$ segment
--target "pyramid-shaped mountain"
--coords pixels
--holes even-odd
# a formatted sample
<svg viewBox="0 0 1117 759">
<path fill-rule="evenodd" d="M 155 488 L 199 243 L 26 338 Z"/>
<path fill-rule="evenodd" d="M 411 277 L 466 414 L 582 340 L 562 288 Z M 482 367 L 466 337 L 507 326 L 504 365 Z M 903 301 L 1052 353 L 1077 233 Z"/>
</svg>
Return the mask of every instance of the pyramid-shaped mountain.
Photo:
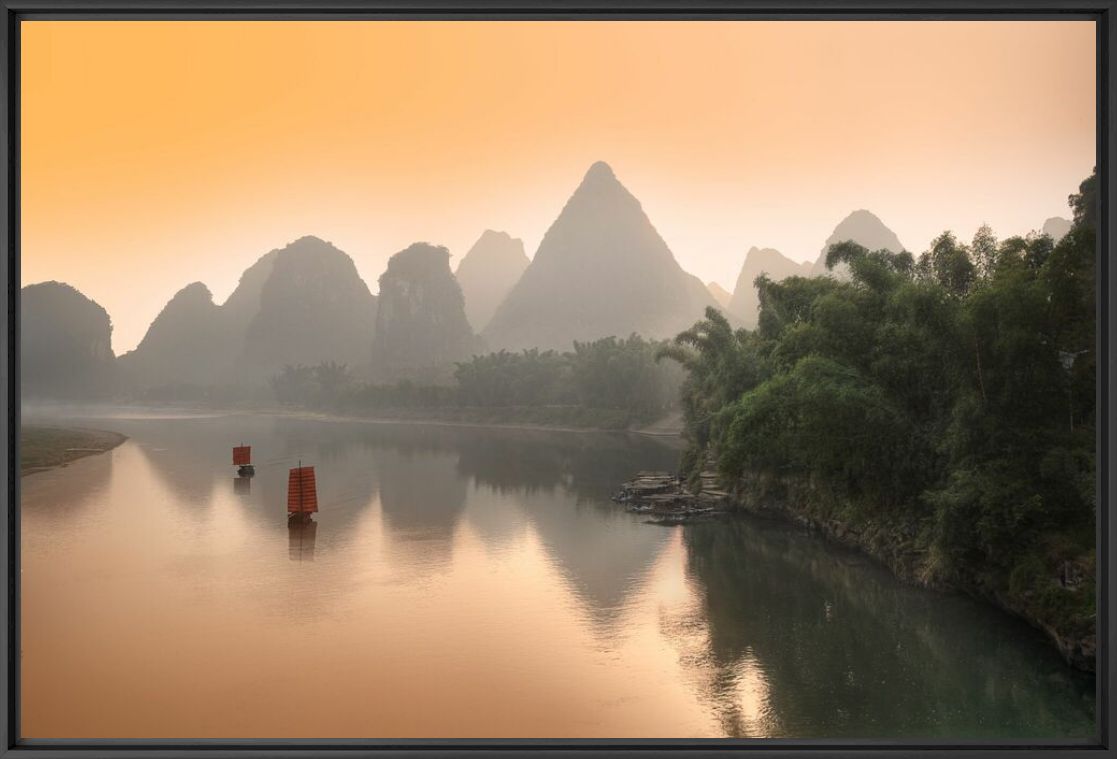
<svg viewBox="0 0 1117 759">
<path fill-rule="evenodd" d="M 522 241 L 502 232 L 486 230 L 461 260 L 455 273 L 464 298 L 466 315 L 474 331 L 480 331 L 486 326 L 498 307 L 529 265 L 530 261 L 525 254 Z"/>
<path fill-rule="evenodd" d="M 848 265 L 842 263 L 833 271 L 827 270 L 825 263 L 826 254 L 830 246 L 840 242 L 853 241 L 872 251 L 885 249 L 895 253 L 903 252 L 904 247 L 894 232 L 885 225 L 879 218 L 869 211 L 861 209 L 853 212 L 840 222 L 825 243 L 810 273 L 816 276 L 829 275 L 839 278 L 848 278 Z"/>
<path fill-rule="evenodd" d="M 573 342 L 636 333 L 651 338 L 669 338 L 702 318 L 705 308 L 716 304 L 702 282 L 682 269 L 645 214 L 638 200 L 620 183 L 607 163 L 595 162 L 544 237 L 532 261 L 482 333 L 490 347 L 511 349 L 538 348 L 570 349 Z"/>
<path fill-rule="evenodd" d="M 811 276 L 813 265 L 810 261 L 800 263 L 793 261 L 774 249 L 752 247 L 746 255 L 728 309 L 729 313 L 741 320 L 742 325 L 747 328 L 754 328 L 758 323 L 759 296 L 754 282 L 762 273 L 772 280 L 778 282 L 792 276 Z"/>
</svg>

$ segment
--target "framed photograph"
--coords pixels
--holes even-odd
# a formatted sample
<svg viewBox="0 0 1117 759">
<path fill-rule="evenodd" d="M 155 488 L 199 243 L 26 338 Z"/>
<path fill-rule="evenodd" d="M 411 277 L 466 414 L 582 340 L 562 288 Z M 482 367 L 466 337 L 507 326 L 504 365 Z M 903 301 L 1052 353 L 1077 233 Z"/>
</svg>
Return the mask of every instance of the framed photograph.
<svg viewBox="0 0 1117 759">
<path fill-rule="evenodd" d="M 563 755 L 952 756 L 1112 756 L 1113 530 L 1113 0 L 862 2 L 419 0 L 196 2 L 177 0 L 4 0 L 3 49 L 5 447 L 3 756 L 444 756 L 459 752 Z"/>
</svg>

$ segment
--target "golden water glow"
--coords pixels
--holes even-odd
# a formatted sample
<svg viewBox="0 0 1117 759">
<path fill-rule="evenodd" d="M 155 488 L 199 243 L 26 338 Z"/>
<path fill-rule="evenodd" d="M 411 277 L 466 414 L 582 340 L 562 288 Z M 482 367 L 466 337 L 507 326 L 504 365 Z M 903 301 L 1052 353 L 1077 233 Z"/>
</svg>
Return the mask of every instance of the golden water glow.
<svg viewBox="0 0 1117 759">
<path fill-rule="evenodd" d="M 749 245 L 775 247 L 796 260 L 814 259 L 836 223 L 856 207 L 873 210 L 916 252 L 947 226 L 966 239 L 985 221 L 1003 236 L 1038 228 L 1048 216 L 1067 215 L 1065 199 L 1095 162 L 1095 30 L 1093 22 L 24 22 L 22 30 L 22 282 L 64 279 L 106 307 L 114 319 L 116 352 L 133 348 L 168 297 L 190 281 L 203 280 L 222 301 L 242 271 L 261 254 L 305 234 L 317 234 L 350 253 L 373 291 L 389 255 L 420 239 L 444 245 L 459 257 L 486 227 L 524 238 L 529 256 L 591 162 L 605 159 L 637 196 L 685 269 L 731 288 Z"/>
<path fill-rule="evenodd" d="M 905 586 L 877 564 L 793 527 L 769 520 L 718 520 L 671 527 L 651 524 L 608 499 L 623 473 L 677 462 L 678 446 L 649 436 L 304 420 L 248 414 L 155 416 L 125 411 L 80 423 L 129 435 L 119 447 L 21 480 L 21 736 L 30 738 L 603 737 L 985 738 L 1084 737 L 1094 731 L 1093 678 L 1070 670 L 1046 640 L 1024 623 L 976 601 Z M 311 528 L 287 524 L 287 471 L 299 461 L 317 465 L 320 509 Z M 251 441 L 256 475 L 246 482 L 234 476 L 229 447 Z"/>
</svg>

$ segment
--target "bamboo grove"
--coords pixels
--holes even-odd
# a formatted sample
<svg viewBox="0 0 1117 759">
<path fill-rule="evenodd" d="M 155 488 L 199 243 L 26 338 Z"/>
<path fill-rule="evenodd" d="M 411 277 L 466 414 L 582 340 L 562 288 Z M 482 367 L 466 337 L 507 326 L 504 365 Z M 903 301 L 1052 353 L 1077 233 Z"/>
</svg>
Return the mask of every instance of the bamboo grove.
<svg viewBox="0 0 1117 759">
<path fill-rule="evenodd" d="M 1095 312 L 1096 172 L 1070 197 L 1074 226 L 1057 244 L 1044 234 L 998 240 L 986 226 L 967 245 L 945 232 L 921 256 L 870 250 L 849 242 L 830 247 L 826 266 L 846 270 L 848 277 L 757 279 L 761 305 L 757 330 L 735 330 L 716 309 L 660 352 L 687 369 L 682 398 L 690 445 L 683 467 L 692 473 L 711 462 L 749 498 L 775 492 L 813 519 L 840 520 L 855 530 L 868 524 L 903 523 L 907 528 L 892 534 L 920 559 L 921 578 L 929 583 L 961 587 L 993 597 L 1041 624 L 1076 634 L 1094 626 L 1096 316 Z"/>
</svg>

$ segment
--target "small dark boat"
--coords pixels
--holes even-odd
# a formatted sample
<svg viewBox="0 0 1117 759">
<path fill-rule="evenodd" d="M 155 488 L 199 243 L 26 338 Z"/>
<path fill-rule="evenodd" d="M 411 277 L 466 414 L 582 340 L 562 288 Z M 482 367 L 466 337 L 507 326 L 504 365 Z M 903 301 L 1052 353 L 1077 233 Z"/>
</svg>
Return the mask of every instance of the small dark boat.
<svg viewBox="0 0 1117 759">
<path fill-rule="evenodd" d="M 303 467 L 300 461 L 300 466 L 289 470 L 288 503 L 288 519 L 305 521 L 310 520 L 312 514 L 318 512 L 315 471 L 313 466 Z"/>
<path fill-rule="evenodd" d="M 240 445 L 233 448 L 233 465 L 237 467 L 238 476 L 243 477 L 252 477 L 255 472 L 254 467 L 251 463 L 251 446 Z"/>
</svg>

